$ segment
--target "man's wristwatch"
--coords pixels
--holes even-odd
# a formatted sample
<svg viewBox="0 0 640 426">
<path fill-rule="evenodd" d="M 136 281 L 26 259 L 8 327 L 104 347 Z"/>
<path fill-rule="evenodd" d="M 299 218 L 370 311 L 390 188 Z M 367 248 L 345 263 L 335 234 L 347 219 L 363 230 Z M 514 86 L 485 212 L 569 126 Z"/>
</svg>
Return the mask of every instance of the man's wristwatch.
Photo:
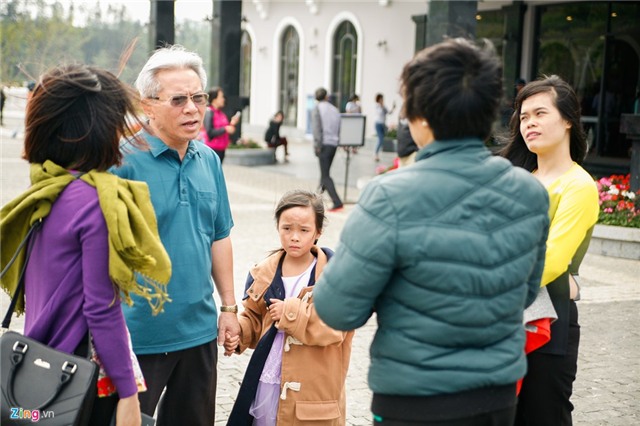
<svg viewBox="0 0 640 426">
<path fill-rule="evenodd" d="M 238 308 L 237 303 L 236 305 L 232 305 L 228 306 L 222 305 L 220 306 L 220 310 L 221 312 L 238 313 Z"/>
</svg>

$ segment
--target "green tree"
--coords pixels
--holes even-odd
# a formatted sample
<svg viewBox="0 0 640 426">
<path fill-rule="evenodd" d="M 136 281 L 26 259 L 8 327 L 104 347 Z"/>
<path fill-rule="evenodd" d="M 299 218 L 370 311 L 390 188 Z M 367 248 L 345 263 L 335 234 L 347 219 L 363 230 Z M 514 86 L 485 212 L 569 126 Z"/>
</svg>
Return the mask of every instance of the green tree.
<svg viewBox="0 0 640 426">
<path fill-rule="evenodd" d="M 148 55 L 148 27 L 132 20 L 128 17 L 125 6 L 116 7 L 111 4 L 104 15 L 99 7 L 89 9 L 87 4 L 80 2 L 78 8 L 74 3 L 70 3 L 65 15 L 65 9 L 60 1 L 31 0 L 4 0 L 0 5 L 0 80 L 4 82 L 18 83 L 34 79 L 45 70 L 60 63 L 71 62 L 81 62 L 102 67 L 114 72 L 118 71 L 120 59 L 123 52 L 132 41 L 137 38 L 138 43 L 121 74 L 122 80 L 131 83 L 142 66 Z M 86 26 L 74 26 L 75 16 L 86 16 Z"/>
</svg>

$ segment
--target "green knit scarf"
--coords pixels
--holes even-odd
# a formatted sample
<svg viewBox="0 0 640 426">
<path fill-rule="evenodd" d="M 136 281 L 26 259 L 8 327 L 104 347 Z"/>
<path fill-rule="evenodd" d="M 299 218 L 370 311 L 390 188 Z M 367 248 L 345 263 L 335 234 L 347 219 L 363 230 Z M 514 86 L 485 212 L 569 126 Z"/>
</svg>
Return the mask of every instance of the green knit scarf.
<svg viewBox="0 0 640 426">
<path fill-rule="evenodd" d="M 154 315 L 162 311 L 164 303 L 170 301 L 166 288 L 171 276 L 171 262 L 159 237 L 155 215 L 146 183 L 126 180 L 106 172 L 90 171 L 79 178 L 96 188 L 101 209 L 107 225 L 109 242 L 109 275 L 115 287 L 126 303 L 132 305 L 131 293 L 141 296 L 148 301 Z M 32 225 L 48 215 L 54 202 L 65 187 L 77 178 L 65 169 L 50 161 L 46 161 L 42 164 L 32 164 L 30 172 L 32 187 L 0 209 L 0 239 L 2 246 L 0 261 L 3 270 Z M 25 260 L 26 252 L 24 248 L 0 283 L 3 289 L 12 297 L 18 284 L 19 273 Z M 24 312 L 24 297 L 17 302 L 15 311 L 19 314 Z"/>
</svg>

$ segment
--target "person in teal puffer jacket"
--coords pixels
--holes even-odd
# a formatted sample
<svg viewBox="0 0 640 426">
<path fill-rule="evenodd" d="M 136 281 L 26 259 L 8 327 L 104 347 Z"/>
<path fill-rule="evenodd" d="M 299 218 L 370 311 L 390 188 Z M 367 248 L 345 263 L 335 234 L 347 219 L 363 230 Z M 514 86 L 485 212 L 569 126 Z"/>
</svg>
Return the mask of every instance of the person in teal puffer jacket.
<svg viewBox="0 0 640 426">
<path fill-rule="evenodd" d="M 375 312 L 378 326 L 370 351 L 369 385 L 373 392 L 372 408 L 375 425 L 512 425 L 515 413 L 516 399 L 515 384 L 525 373 L 523 311 L 537 296 L 543 269 L 549 221 L 547 191 L 527 172 L 494 155 L 484 146 L 498 113 L 502 91 L 501 64 L 492 52 L 456 38 L 420 51 L 404 68 L 401 77 L 404 115 L 408 118 L 412 137 L 420 148 L 414 165 L 379 176 L 366 187 L 343 229 L 340 245 L 314 290 L 317 311 L 322 320 L 334 329 L 349 330 L 363 326 Z"/>
</svg>

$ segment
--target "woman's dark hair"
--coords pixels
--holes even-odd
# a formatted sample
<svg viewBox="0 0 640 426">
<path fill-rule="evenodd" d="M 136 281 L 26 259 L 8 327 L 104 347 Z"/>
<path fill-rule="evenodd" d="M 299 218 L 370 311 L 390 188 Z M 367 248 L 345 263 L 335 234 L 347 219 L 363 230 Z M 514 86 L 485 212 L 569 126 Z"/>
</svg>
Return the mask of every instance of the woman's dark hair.
<svg viewBox="0 0 640 426">
<path fill-rule="evenodd" d="M 580 119 L 581 115 L 580 104 L 575 92 L 571 86 L 557 75 L 543 77 L 526 85 L 516 96 L 513 115 L 510 120 L 509 129 L 509 136 L 506 147 L 499 154 L 510 160 L 514 165 L 522 167 L 531 172 L 537 168 L 537 156 L 528 149 L 520 131 L 520 118 L 522 103 L 529 97 L 542 93 L 551 93 L 553 102 L 563 119 L 571 123 L 570 136 L 570 156 L 576 163 L 581 164 L 586 156 L 588 149 L 586 138 Z"/>
<path fill-rule="evenodd" d="M 208 97 L 209 105 L 211 105 L 214 99 L 215 99 L 218 97 L 218 93 L 221 91 L 223 91 L 221 87 L 217 86 L 213 87 L 208 91 Z"/>
<path fill-rule="evenodd" d="M 493 123 L 497 116 L 502 96 L 502 65 L 489 46 L 481 48 L 464 39 L 452 39 L 427 48 L 417 53 L 415 57 L 404 66 L 401 76 L 401 93 L 404 98 L 403 111 L 408 120 L 426 119 L 437 140 L 444 140 L 474 137 L 486 140 L 490 135 Z"/>
<path fill-rule="evenodd" d="M 119 143 L 122 136 L 131 136 L 135 134 L 134 125 L 142 125 L 134 105 L 134 100 L 137 96 L 136 92 L 119 81 L 115 75 L 103 69 L 80 64 L 58 66 L 44 73 L 35 87 L 27 106 L 24 145 L 24 158 L 31 163 L 42 163 L 48 159 L 62 167 L 85 172 L 91 170 L 105 171 L 115 165 L 119 165 L 122 159 Z"/>
<path fill-rule="evenodd" d="M 303 190 L 291 190 L 283 195 L 276 207 L 275 214 L 276 225 L 278 225 L 281 216 L 284 211 L 296 207 L 310 207 L 313 209 L 315 216 L 316 228 L 318 232 L 322 232 L 326 217 L 325 216 L 324 204 L 321 196 L 315 193 Z"/>
</svg>

